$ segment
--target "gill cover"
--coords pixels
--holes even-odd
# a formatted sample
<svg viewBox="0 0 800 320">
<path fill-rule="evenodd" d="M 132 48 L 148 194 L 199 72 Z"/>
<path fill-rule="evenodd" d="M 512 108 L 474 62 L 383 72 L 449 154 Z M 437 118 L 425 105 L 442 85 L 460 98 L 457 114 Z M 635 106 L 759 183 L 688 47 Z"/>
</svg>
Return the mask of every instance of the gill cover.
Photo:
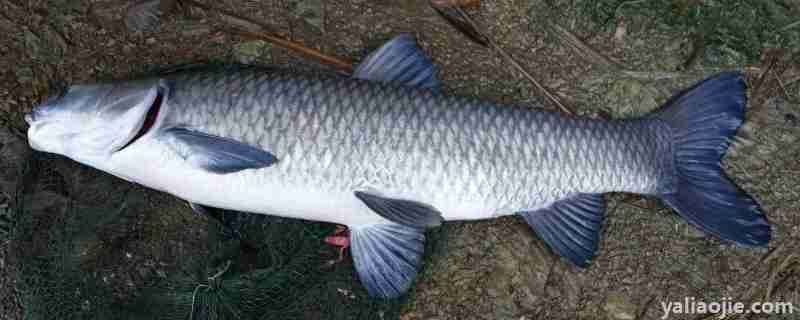
<svg viewBox="0 0 800 320">
<path fill-rule="evenodd" d="M 159 94 L 159 88 L 157 80 L 146 82 L 136 82 L 115 84 L 108 92 L 106 96 L 99 100 L 93 128 L 81 136 L 80 145 L 84 145 L 100 154 L 110 154 L 120 149 L 132 139 L 143 125 L 147 114 Z"/>
<path fill-rule="evenodd" d="M 28 133 L 31 146 L 36 150 L 63 154 L 74 159 L 104 158 L 119 150 L 133 139 L 142 127 L 149 111 L 160 94 L 164 94 L 166 87 L 160 80 L 144 80 L 146 81 L 123 82 L 92 85 L 77 85 L 69 87 L 64 94 L 41 105 L 26 117 L 31 126 Z"/>
</svg>

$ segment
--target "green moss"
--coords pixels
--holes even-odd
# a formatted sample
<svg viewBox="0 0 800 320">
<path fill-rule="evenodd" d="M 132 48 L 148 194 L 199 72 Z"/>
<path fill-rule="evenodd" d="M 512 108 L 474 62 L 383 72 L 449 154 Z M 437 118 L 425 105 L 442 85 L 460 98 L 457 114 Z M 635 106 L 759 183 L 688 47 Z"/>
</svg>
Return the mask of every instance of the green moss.
<svg viewBox="0 0 800 320">
<path fill-rule="evenodd" d="M 644 24 L 655 23 L 657 27 L 696 35 L 702 38 L 705 45 L 715 54 L 726 54 L 732 51 L 740 53 L 745 63 L 757 62 L 762 49 L 775 47 L 792 48 L 800 47 L 800 32 L 786 27 L 795 22 L 800 11 L 800 4 L 785 1 L 731 0 L 702 1 L 692 0 L 650 1 L 600 0 L 577 2 L 578 14 L 586 18 L 595 29 L 610 31 L 615 27 L 617 19 L 624 18 L 628 21 L 640 20 Z"/>
</svg>

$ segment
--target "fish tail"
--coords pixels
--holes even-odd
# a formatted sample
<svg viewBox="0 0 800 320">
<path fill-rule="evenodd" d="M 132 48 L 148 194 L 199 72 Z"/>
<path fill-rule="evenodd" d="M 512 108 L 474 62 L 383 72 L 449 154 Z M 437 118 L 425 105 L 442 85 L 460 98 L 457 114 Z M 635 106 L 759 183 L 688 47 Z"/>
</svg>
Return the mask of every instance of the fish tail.
<svg viewBox="0 0 800 320">
<path fill-rule="evenodd" d="M 765 246 L 771 238 L 771 228 L 758 203 L 726 177 L 721 162 L 733 137 L 743 120 L 746 103 L 746 86 L 743 75 L 737 72 L 725 72 L 709 78 L 673 97 L 658 111 L 651 116 L 665 122 L 670 129 L 672 137 L 672 155 L 674 159 L 674 176 L 666 191 L 659 194 L 662 200 L 675 210 L 691 224 L 707 233 L 742 246 Z"/>
</svg>

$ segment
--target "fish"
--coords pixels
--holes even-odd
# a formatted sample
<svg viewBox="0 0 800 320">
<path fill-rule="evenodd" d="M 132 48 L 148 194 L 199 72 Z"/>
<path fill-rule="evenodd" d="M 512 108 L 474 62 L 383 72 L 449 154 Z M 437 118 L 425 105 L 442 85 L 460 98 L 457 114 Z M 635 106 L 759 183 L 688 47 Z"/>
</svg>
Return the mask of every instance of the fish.
<svg viewBox="0 0 800 320">
<path fill-rule="evenodd" d="M 695 227 L 727 243 L 745 247 L 766 247 L 771 239 L 771 227 L 758 202 L 727 178 L 720 162 L 744 117 L 747 101 L 745 75 L 735 71 L 718 73 L 674 95 L 662 107 L 638 118 L 609 120 L 570 116 L 518 104 L 504 104 L 442 93 L 437 69 L 409 34 L 400 34 L 364 58 L 351 76 L 300 73 L 274 68 L 243 67 L 209 71 L 183 71 L 135 80 L 73 85 L 26 114 L 28 142 L 34 150 L 58 154 L 124 179 L 187 200 L 197 212 L 216 208 L 347 225 L 351 252 L 358 278 L 371 296 L 386 299 L 400 297 L 410 288 L 422 262 L 426 230 L 440 226 L 445 221 L 479 220 L 517 214 L 555 253 L 578 267 L 587 268 L 596 255 L 606 212 L 605 193 L 626 192 L 658 198 Z"/>
</svg>

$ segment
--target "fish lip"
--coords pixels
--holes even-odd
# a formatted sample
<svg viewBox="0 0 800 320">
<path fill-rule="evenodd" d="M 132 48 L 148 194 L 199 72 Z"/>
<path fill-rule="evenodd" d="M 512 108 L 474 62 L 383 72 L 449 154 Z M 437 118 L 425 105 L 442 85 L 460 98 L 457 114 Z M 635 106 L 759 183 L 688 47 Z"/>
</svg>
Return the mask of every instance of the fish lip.
<svg viewBox="0 0 800 320">
<path fill-rule="evenodd" d="M 36 117 L 34 112 L 32 112 L 24 115 L 24 119 L 26 123 L 30 126 L 31 126 L 34 124 L 35 120 Z"/>
<path fill-rule="evenodd" d="M 41 114 L 40 109 L 39 107 L 34 107 L 31 111 L 25 114 L 24 117 L 25 122 L 29 124 L 31 127 L 37 120 L 37 118 L 40 118 Z"/>
</svg>

